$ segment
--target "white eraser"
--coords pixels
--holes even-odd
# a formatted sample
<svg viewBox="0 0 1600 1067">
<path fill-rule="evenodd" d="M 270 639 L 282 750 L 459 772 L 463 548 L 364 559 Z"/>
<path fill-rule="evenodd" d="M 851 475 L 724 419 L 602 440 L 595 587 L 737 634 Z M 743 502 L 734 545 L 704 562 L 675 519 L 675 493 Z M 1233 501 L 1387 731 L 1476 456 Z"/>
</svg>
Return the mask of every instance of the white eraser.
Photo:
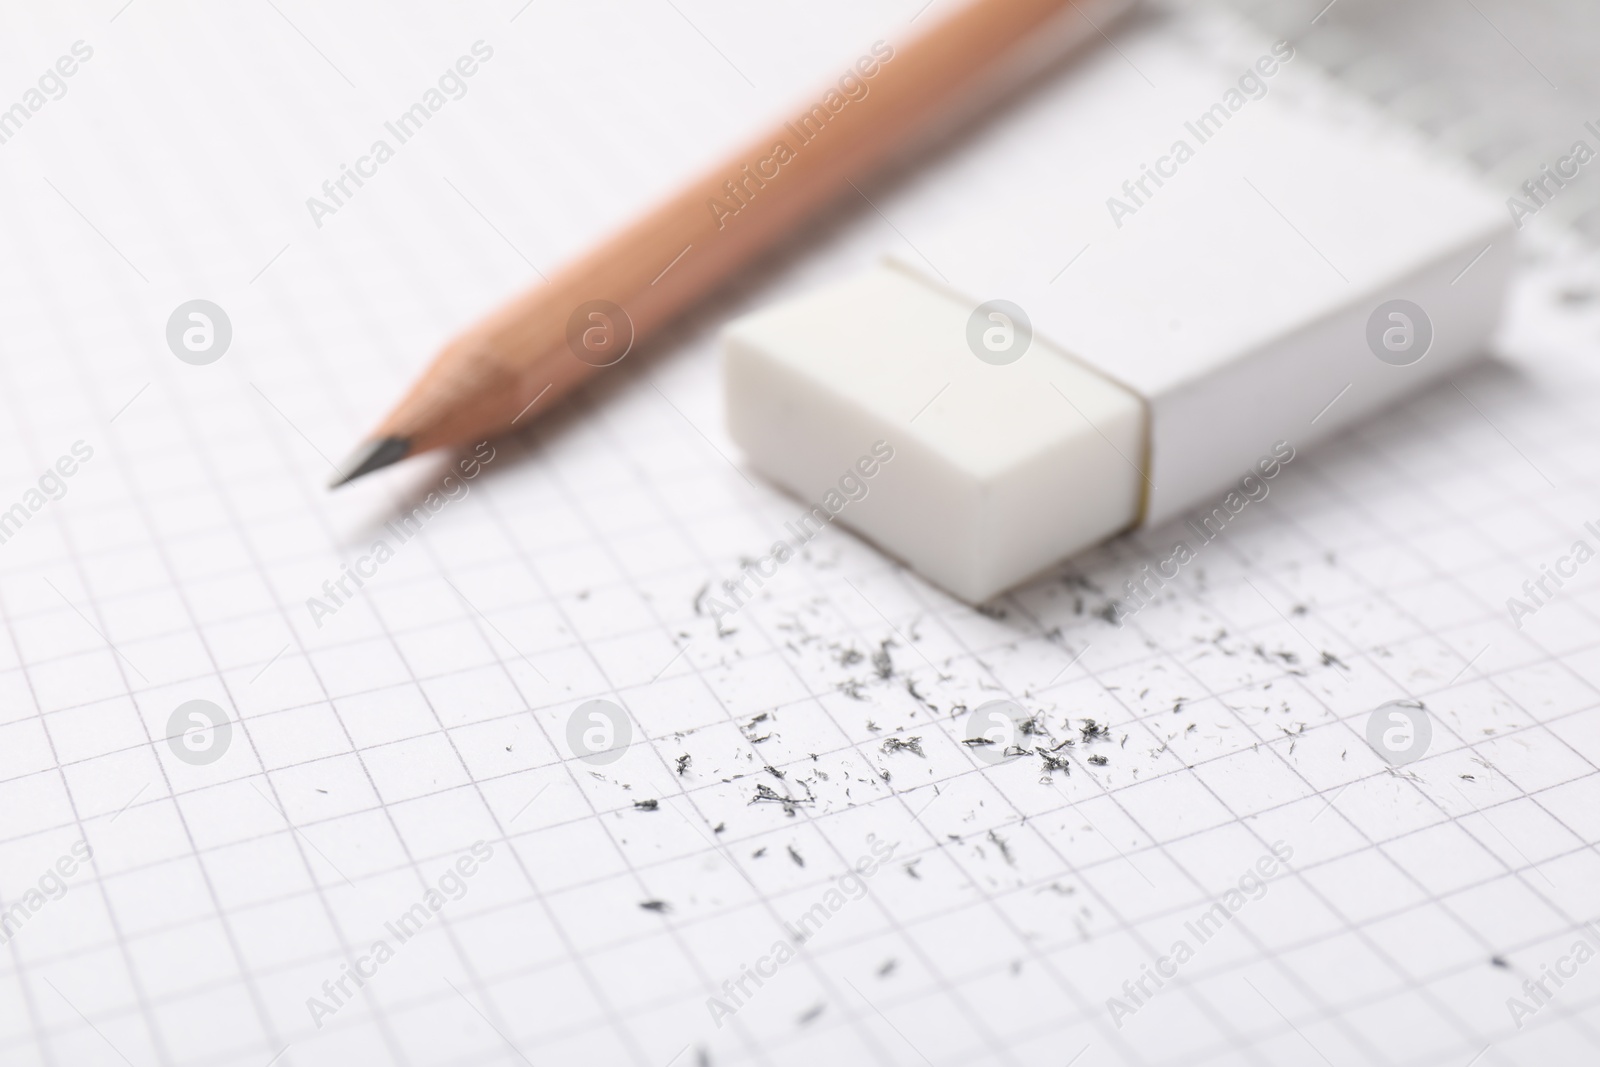
<svg viewBox="0 0 1600 1067">
<path fill-rule="evenodd" d="M 725 334 L 725 378 L 731 434 L 762 472 L 828 513 L 839 518 L 957 595 L 975 601 L 1023 580 L 1076 547 L 1094 543 L 1133 524 L 1141 495 L 1134 464 L 1144 450 L 1145 420 L 1139 398 L 1043 342 L 1035 342 L 1020 361 L 1000 366 L 975 359 L 965 336 L 972 306 L 897 269 L 887 267 L 739 320 Z M 878 470 L 856 466 L 876 448 Z M 841 487 L 841 474 L 857 474 Z"/>
<path fill-rule="evenodd" d="M 982 601 L 1124 528 L 1164 522 L 1211 503 L 1278 445 L 1301 450 L 1485 353 L 1512 261 L 1512 223 L 1499 203 L 1358 105 L 1329 90 L 1288 45 L 1265 43 L 1235 71 L 1195 58 L 1197 48 L 1158 22 L 1080 65 L 892 206 L 898 217 L 930 219 L 894 264 L 734 322 L 725 333 L 726 400 L 731 434 L 757 469 L 967 601 Z M 879 441 L 894 453 L 851 500 L 839 479 Z M 1155 84 L 1130 84 L 1130 65 Z"/>
</svg>

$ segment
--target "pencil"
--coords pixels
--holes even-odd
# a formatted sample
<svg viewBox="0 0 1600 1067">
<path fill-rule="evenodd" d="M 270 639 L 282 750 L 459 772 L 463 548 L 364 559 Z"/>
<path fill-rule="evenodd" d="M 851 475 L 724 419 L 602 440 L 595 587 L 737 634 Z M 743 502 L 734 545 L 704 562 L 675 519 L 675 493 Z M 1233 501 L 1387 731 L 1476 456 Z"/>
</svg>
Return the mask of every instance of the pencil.
<svg viewBox="0 0 1600 1067">
<path fill-rule="evenodd" d="M 604 367 L 616 365 L 636 346 L 839 195 L 859 195 L 851 183 L 933 134 L 958 122 L 1100 32 L 1104 24 L 1132 5 L 1132 0 L 973 0 L 903 44 L 876 41 L 784 120 L 543 283 L 523 293 L 453 340 L 342 467 L 333 487 L 426 451 L 475 443 L 526 425 L 537 402 L 545 406 Z"/>
</svg>

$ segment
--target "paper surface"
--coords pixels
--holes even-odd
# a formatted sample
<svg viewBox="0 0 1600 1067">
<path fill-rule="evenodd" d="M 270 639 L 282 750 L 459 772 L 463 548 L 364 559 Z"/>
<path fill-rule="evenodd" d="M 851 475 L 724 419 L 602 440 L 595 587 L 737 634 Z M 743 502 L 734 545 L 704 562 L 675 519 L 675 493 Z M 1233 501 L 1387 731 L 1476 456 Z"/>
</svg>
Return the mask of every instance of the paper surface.
<svg viewBox="0 0 1600 1067">
<path fill-rule="evenodd" d="M 787 532 L 806 505 L 746 479 L 721 429 L 713 331 L 725 318 L 915 244 L 928 221 L 897 211 L 904 189 L 882 182 L 681 327 L 462 472 L 442 456 L 327 494 L 329 470 L 454 330 L 591 241 L 915 15 L 915 5 L 748 5 L 184 6 L 140 1 L 10 11 L 0 42 L 6 107 L 63 66 L 0 152 L 0 919 L 0 1061 L 10 1064 L 1012 1063 L 1017 1064 L 1561 1064 L 1593 1061 L 1600 965 L 1575 948 L 1597 911 L 1596 564 L 1572 552 L 1595 536 L 1597 283 L 1591 254 L 1548 250 L 1524 266 L 1498 361 L 1292 462 L 1157 598 L 1118 629 L 1100 614 L 1141 567 L 1168 558 L 1182 527 L 1122 540 L 975 614 L 836 529 L 816 534 L 731 616 L 707 603 Z M 1424 757 L 1395 769 L 1366 740 L 1373 710 L 1403 699 L 1425 704 L 1433 735 Z M 974 741 L 971 711 L 1005 698 L 1039 719 L 1013 739 L 1050 754 L 1008 757 Z M 433 90 L 441 105 L 379 164 L 371 146 Z M 194 299 L 220 306 L 232 327 L 226 353 L 205 359 L 219 324 L 173 314 Z M 608 731 L 633 741 L 609 764 L 575 753 Z M 1516 621 L 1506 603 L 1543 578 L 1546 592 Z M 331 203 L 342 165 L 373 172 Z"/>
</svg>

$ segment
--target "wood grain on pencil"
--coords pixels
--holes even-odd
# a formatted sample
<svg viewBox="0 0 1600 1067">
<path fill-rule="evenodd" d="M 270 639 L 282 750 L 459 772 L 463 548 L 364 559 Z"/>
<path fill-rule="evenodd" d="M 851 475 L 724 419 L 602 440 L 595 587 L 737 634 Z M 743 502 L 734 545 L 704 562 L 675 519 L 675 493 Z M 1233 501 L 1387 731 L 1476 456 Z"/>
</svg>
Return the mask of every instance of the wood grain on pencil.
<svg viewBox="0 0 1600 1067">
<path fill-rule="evenodd" d="M 337 484 L 423 451 L 480 441 L 531 421 L 536 397 L 538 410 L 600 369 L 630 344 L 634 347 L 838 195 L 857 195 L 849 185 L 991 89 L 1027 47 L 1049 33 L 1057 53 L 1096 35 L 1101 18 L 1126 4 L 1065 0 L 975 0 L 906 43 L 869 45 L 844 74 L 777 124 L 667 200 L 536 287 L 519 296 L 449 343 L 348 464 Z"/>
</svg>

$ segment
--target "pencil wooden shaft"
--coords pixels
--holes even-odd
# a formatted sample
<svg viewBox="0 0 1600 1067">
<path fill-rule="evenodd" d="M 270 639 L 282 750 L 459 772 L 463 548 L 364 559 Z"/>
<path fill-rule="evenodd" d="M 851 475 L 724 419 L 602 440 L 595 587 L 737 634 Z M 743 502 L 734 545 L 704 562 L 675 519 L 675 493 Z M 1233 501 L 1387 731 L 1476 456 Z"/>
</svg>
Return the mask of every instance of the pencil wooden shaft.
<svg viewBox="0 0 1600 1067">
<path fill-rule="evenodd" d="M 630 328 L 635 346 L 830 200 L 851 190 L 849 184 L 933 129 L 936 123 L 982 95 L 1031 36 L 1046 31 L 1058 37 L 1057 52 L 1097 34 L 1097 26 L 1068 0 L 976 0 L 905 44 L 865 55 L 878 65 L 870 77 L 853 67 L 858 87 L 821 89 L 810 103 L 542 284 L 520 295 L 450 343 L 373 435 L 409 441 L 408 453 L 475 442 L 531 421 L 528 405 L 538 397 L 540 411 L 622 349 Z M 569 336 L 576 315 L 581 336 L 596 343 L 581 360 Z M 1077 0 L 1091 12 L 1122 5 Z M 626 315 L 595 309 L 599 300 L 621 308 Z"/>
</svg>

